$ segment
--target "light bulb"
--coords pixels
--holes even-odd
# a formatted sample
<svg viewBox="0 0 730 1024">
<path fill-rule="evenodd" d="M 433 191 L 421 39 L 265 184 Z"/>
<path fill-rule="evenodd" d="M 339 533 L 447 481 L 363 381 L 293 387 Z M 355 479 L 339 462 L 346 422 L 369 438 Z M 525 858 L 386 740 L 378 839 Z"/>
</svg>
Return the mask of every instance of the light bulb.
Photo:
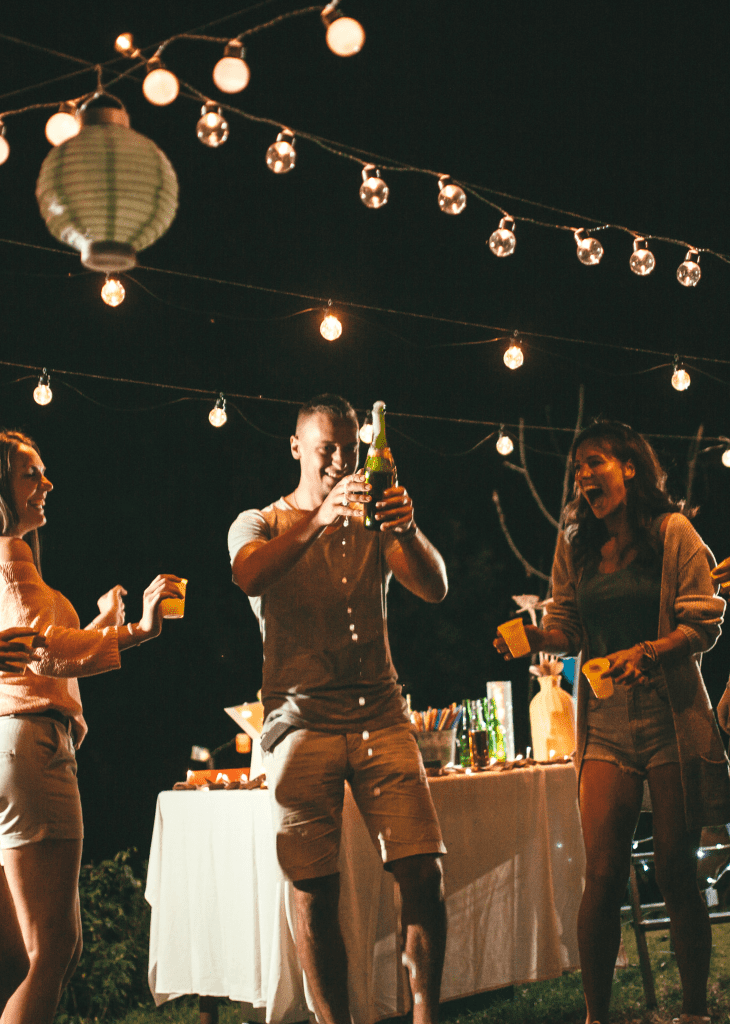
<svg viewBox="0 0 730 1024">
<path fill-rule="evenodd" d="M 439 178 L 439 190 L 438 203 L 441 210 L 445 213 L 451 215 L 456 215 L 462 212 L 466 205 L 467 198 L 466 194 L 462 188 L 452 182 L 450 177 L 442 174 Z"/>
<path fill-rule="evenodd" d="M 59 146 L 79 133 L 81 127 L 80 123 L 74 115 L 72 104 L 62 104 L 58 112 L 52 115 L 46 124 L 45 131 L 46 138 L 52 145 Z"/>
<path fill-rule="evenodd" d="M 514 219 L 508 216 L 500 220 L 499 228 L 491 235 L 488 241 L 489 247 L 493 254 L 499 257 L 505 257 L 510 255 L 514 252 L 516 244 L 516 238 L 512 229 L 514 228 Z"/>
<path fill-rule="evenodd" d="M 213 427 L 218 428 L 222 427 L 227 421 L 226 404 L 222 392 L 214 405 L 209 414 L 209 421 Z"/>
<path fill-rule="evenodd" d="M 373 437 L 373 423 L 365 421 L 361 426 L 359 430 L 359 436 L 362 443 L 369 445 L 372 443 Z"/>
<path fill-rule="evenodd" d="M 689 249 L 684 260 L 677 269 L 677 278 L 680 284 L 686 287 L 691 287 L 696 286 L 700 279 L 701 275 L 701 270 L 699 264 L 699 254 L 697 250 L 693 249 Z"/>
<path fill-rule="evenodd" d="M 577 257 L 582 264 L 589 266 L 598 264 L 604 255 L 603 247 L 597 239 L 590 237 L 585 237 L 585 230 L 581 228 L 573 232 L 577 247 Z"/>
<path fill-rule="evenodd" d="M 655 258 L 652 252 L 646 248 L 646 240 L 642 237 L 636 237 L 633 244 L 633 252 L 630 258 L 630 267 L 633 272 L 639 276 L 646 276 L 654 270 L 656 263 Z"/>
<path fill-rule="evenodd" d="M 674 371 L 671 380 L 672 387 L 678 391 L 684 391 L 688 389 L 691 382 L 691 378 L 688 372 L 675 359 L 674 366 Z"/>
<path fill-rule="evenodd" d="M 389 196 L 389 189 L 387 185 L 380 177 L 377 169 L 373 164 L 367 164 L 362 170 L 362 182 L 359 192 L 360 198 L 364 205 L 372 209 L 378 209 L 387 203 Z"/>
<path fill-rule="evenodd" d="M 229 135 L 229 127 L 220 110 L 215 104 L 208 102 L 201 108 L 201 117 L 197 123 L 196 132 L 198 139 L 205 145 L 211 148 L 216 148 L 224 143 Z"/>
<path fill-rule="evenodd" d="M 500 431 L 498 439 L 496 443 L 496 449 L 501 456 L 506 456 L 512 453 L 514 449 L 514 445 L 512 439 L 500 427 Z"/>
<path fill-rule="evenodd" d="M 37 404 L 44 406 L 50 403 L 53 397 L 53 394 L 49 383 L 50 379 L 45 368 L 39 379 L 38 384 L 33 393 L 33 398 Z"/>
<path fill-rule="evenodd" d="M 295 167 L 296 159 L 296 151 L 294 147 L 294 137 L 292 133 L 285 130 L 278 134 L 275 143 L 269 146 L 266 153 L 266 164 L 276 174 L 286 173 Z"/>
<path fill-rule="evenodd" d="M 122 283 L 118 278 L 107 276 L 104 284 L 101 290 L 101 296 L 104 302 L 111 307 L 115 307 L 119 305 L 124 301 L 126 292 Z"/>
<path fill-rule="evenodd" d="M 119 35 L 115 41 L 114 47 L 116 51 L 125 56 L 133 58 L 139 56 L 140 51 L 134 47 L 133 34 L 126 32 Z"/>
<path fill-rule="evenodd" d="M 730 448 L 726 448 L 723 452 L 721 459 L 722 464 L 727 468 L 730 468 Z"/>
<path fill-rule="evenodd" d="M 334 315 L 329 313 L 323 317 L 320 327 L 320 332 L 323 338 L 329 341 L 333 341 L 339 338 L 342 333 L 342 325 L 339 319 Z"/>
<path fill-rule="evenodd" d="M 177 77 L 167 69 L 163 67 L 161 62 L 158 58 L 154 58 L 147 64 L 148 72 L 143 82 L 143 92 L 147 100 L 154 105 L 161 106 L 168 105 L 174 101 L 179 92 L 179 83 Z"/>
<path fill-rule="evenodd" d="M 233 39 L 226 46 L 223 57 L 216 64 L 213 71 L 213 81 L 220 91 L 230 94 L 241 92 L 248 84 L 250 79 L 250 69 L 244 58 L 245 50 L 240 41 Z"/>
<path fill-rule="evenodd" d="M 5 128 L 0 120 L 0 166 L 7 160 L 10 152 L 10 148 L 4 134 Z"/>
<path fill-rule="evenodd" d="M 515 370 L 522 366 L 524 361 L 524 354 L 520 343 L 514 341 L 504 353 L 503 360 L 506 366 L 511 370 Z"/>
<path fill-rule="evenodd" d="M 360 51 L 365 41 L 365 32 L 359 22 L 336 11 L 334 3 L 330 3 L 322 10 L 321 15 L 323 21 L 327 27 L 326 36 L 326 42 L 331 51 L 337 55 L 343 57 L 354 55 Z"/>
</svg>

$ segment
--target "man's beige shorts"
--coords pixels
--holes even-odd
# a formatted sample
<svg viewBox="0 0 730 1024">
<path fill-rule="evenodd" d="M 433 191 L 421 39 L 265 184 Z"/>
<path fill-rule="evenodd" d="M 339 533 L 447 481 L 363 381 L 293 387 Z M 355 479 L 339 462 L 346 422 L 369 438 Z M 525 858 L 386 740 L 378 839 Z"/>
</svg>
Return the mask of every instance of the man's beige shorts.
<svg viewBox="0 0 730 1024">
<path fill-rule="evenodd" d="M 335 734 L 303 729 L 291 729 L 264 758 L 264 768 L 274 801 L 278 859 L 284 872 L 293 882 L 337 873 L 345 782 L 348 782 L 371 837 L 385 864 L 406 857 L 423 854 L 442 854 L 446 852 L 418 748 L 409 725 L 403 724 L 371 732 Z"/>
</svg>

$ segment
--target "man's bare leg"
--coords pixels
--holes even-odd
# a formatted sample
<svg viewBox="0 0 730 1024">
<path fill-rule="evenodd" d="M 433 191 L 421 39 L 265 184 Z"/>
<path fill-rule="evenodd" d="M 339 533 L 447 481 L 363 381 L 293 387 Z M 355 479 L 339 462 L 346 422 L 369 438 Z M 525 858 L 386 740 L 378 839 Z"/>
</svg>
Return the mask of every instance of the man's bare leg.
<svg viewBox="0 0 730 1024">
<path fill-rule="evenodd" d="M 293 882 L 297 924 L 297 943 L 300 960 L 316 1003 L 319 1016 L 323 1024 L 351 1024 L 347 980 L 347 957 L 339 922 L 338 911 L 340 884 L 339 873 L 323 877 Z"/>
<path fill-rule="evenodd" d="M 404 947 L 404 961 L 408 969 L 413 999 L 413 1024 L 436 1024 L 438 1018 L 439 1000 L 446 941 L 446 919 L 441 862 L 437 856 L 429 854 L 409 857 L 391 862 L 388 866 L 394 877 L 399 895 L 400 909 L 400 924 Z"/>
</svg>

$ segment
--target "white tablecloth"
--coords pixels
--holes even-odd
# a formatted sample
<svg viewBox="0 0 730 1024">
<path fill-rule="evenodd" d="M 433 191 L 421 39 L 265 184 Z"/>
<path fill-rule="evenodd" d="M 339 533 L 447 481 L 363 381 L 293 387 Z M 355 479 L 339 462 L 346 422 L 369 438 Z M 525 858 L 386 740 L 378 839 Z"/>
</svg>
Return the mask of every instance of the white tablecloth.
<svg viewBox="0 0 730 1024">
<path fill-rule="evenodd" d="M 282 877 L 277 864 L 268 791 L 179 791 L 159 794 L 145 895 L 152 906 L 149 981 L 157 1005 L 184 993 L 224 996 L 243 1003 L 243 1020 L 283 1023 L 314 1017 L 313 1004 L 296 952 L 291 886 Z M 517 983 L 546 979 L 578 966 L 576 917 L 583 886 L 585 858 L 578 814 L 574 768 L 567 765 L 527 768 L 501 773 L 431 779 L 431 790 L 449 853 L 443 859 L 449 932 L 441 996 L 444 1001 Z M 393 881 L 382 866 L 348 790 L 343 821 L 340 916 L 349 958 L 351 1007 L 354 1024 L 366 1024 L 405 1012 L 411 999 L 396 943 Z"/>
</svg>

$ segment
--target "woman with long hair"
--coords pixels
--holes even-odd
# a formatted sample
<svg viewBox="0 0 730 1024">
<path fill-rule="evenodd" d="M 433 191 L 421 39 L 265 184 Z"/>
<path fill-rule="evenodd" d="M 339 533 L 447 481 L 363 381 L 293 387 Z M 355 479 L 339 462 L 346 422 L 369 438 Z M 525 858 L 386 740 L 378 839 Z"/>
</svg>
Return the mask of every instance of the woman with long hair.
<svg viewBox="0 0 730 1024">
<path fill-rule="evenodd" d="M 696 855 L 702 827 L 730 821 L 730 784 L 727 760 L 700 671 L 702 653 L 713 646 L 720 633 L 725 604 L 715 591 L 713 555 L 690 524 L 688 512 L 668 496 L 664 473 L 652 448 L 640 434 L 622 423 L 608 421 L 591 424 L 575 440 L 571 452 L 575 483 L 574 497 L 566 509 L 552 569 L 553 600 L 540 628 L 525 626 L 532 650 L 609 658 L 614 694 L 599 700 L 579 673 L 576 754 L 580 805 L 587 860 L 586 883 L 578 918 L 578 937 L 588 1022 L 607 1022 L 614 968 L 620 941 L 620 910 L 628 880 L 633 835 L 641 808 L 645 779 L 652 799 L 655 873 L 668 911 L 675 954 L 683 988 L 682 1024 L 708 1023 L 706 993 L 712 939 L 708 913 L 696 881 Z M 501 637 L 494 645 L 509 658 Z"/>
<path fill-rule="evenodd" d="M 17 626 L 35 636 L 32 654 L 24 658 L 14 649 L 0 678 L 0 847 L 4 868 L 0 899 L 9 892 L 26 955 L 18 953 L 12 915 L 0 909 L 0 919 L 14 942 L 13 984 L 18 986 L 2 1013 L 2 1024 L 51 1024 L 62 990 L 75 969 L 82 947 L 78 888 L 83 832 L 74 753 L 86 734 L 77 678 L 120 668 L 120 652 L 161 633 L 160 600 L 181 595 L 176 575 L 159 575 L 144 592 L 142 617 L 138 623 L 124 625 L 123 587 L 117 586 L 98 600 L 99 614 L 86 629 L 81 629 L 76 612 L 64 596 L 44 583 L 40 573 L 37 529 L 46 523 L 45 501 L 52 488 L 35 442 L 17 431 L 0 431 L 0 628 L 14 632 L 17 647 Z"/>
</svg>

